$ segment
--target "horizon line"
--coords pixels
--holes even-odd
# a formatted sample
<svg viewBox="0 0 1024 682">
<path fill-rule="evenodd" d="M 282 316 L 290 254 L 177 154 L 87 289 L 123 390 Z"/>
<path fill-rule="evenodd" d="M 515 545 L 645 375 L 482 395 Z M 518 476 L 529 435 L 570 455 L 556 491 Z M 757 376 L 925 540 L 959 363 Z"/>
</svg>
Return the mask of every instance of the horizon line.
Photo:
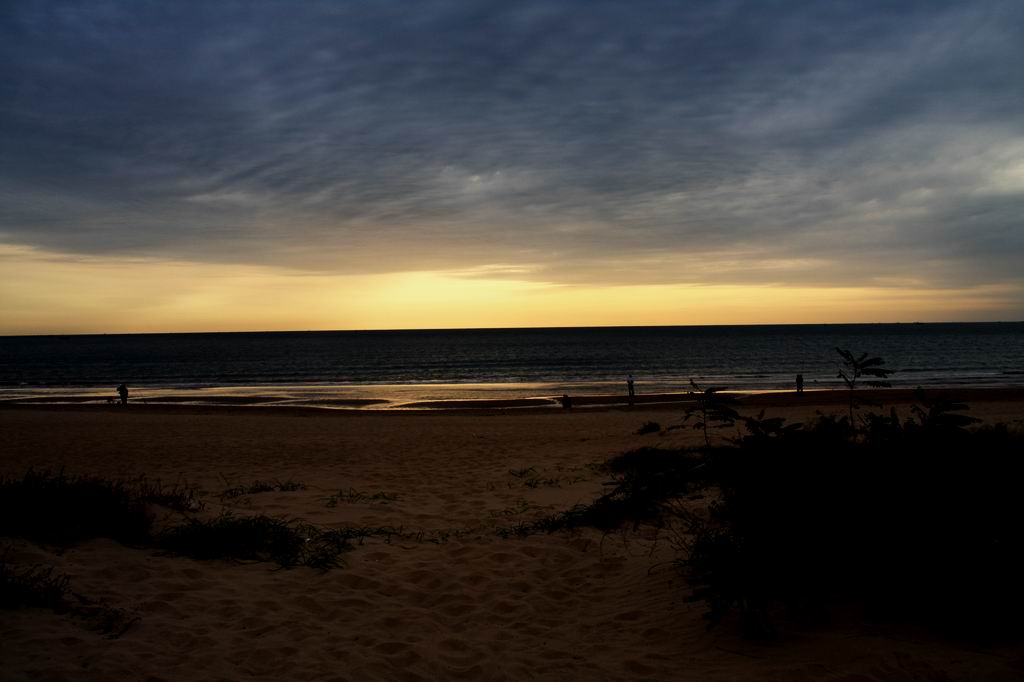
<svg viewBox="0 0 1024 682">
<path fill-rule="evenodd" d="M 965 321 L 949 320 L 944 321 L 848 322 L 803 323 L 699 324 L 651 325 L 610 325 L 491 327 L 388 328 L 382 329 L 304 329 L 282 330 L 182 331 L 114 332 L 74 332 L 52 333 L 0 334 L 0 338 L 36 338 L 49 337 L 173 335 L 256 334 L 360 333 L 434 332 L 457 331 L 469 332 L 480 331 L 526 331 L 559 330 L 624 329 L 717 328 L 756 327 L 812 327 L 845 326 L 912 325 L 985 324 L 1024 324 L 1024 320 L 977 320 Z"/>
</svg>

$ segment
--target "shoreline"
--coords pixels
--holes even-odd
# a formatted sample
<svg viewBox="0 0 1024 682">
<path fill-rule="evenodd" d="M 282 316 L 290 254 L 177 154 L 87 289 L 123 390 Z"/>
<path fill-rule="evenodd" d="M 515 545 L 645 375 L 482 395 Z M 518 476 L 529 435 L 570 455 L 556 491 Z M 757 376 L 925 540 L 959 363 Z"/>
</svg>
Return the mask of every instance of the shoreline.
<svg viewBox="0 0 1024 682">
<path fill-rule="evenodd" d="M 587 412 L 615 410 L 634 411 L 649 410 L 662 411 L 679 409 L 683 405 L 696 402 L 698 393 L 637 394 L 631 407 L 627 395 L 609 394 L 572 395 L 573 407 L 568 410 L 562 408 L 556 395 L 518 398 L 426 400 L 395 403 L 383 398 L 345 398 L 312 400 L 283 400 L 272 397 L 242 396 L 161 396 L 130 399 L 127 407 L 93 396 L 60 396 L 0 399 L 0 410 L 36 409 L 66 411 L 144 411 L 148 413 L 299 413 L 344 415 L 363 414 L 499 414 Z M 739 407 L 779 407 L 790 408 L 812 405 L 834 406 L 847 404 L 851 393 L 845 389 L 809 389 L 800 394 L 793 391 L 724 391 L 723 395 L 733 397 Z M 1024 388 L 1009 387 L 924 388 L 928 398 L 964 402 L 1024 402 Z M 853 397 L 866 407 L 879 404 L 909 404 L 915 402 L 916 389 L 893 388 L 889 389 L 856 389 Z"/>
</svg>

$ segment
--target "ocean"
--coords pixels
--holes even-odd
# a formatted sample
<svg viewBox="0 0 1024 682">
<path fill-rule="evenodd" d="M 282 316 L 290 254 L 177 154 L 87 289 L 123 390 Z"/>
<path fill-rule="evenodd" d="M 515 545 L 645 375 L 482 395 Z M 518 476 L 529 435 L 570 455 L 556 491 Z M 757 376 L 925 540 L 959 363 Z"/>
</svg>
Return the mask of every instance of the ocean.
<svg viewBox="0 0 1024 682">
<path fill-rule="evenodd" d="M 987 386 L 1024 386 L 1024 322 L 992 323 L 792 325 L 299 332 L 94 335 L 0 337 L 0 399 L 91 400 L 113 394 L 113 387 L 125 381 L 136 396 L 191 402 L 215 395 L 242 403 L 273 397 L 280 401 L 345 404 L 346 400 L 383 399 L 396 406 L 408 401 L 468 398 L 518 398 L 547 395 L 621 392 L 627 375 L 632 374 L 641 393 L 685 391 L 691 379 L 701 384 L 753 391 L 792 389 L 796 373 L 803 374 L 807 389 L 838 387 L 836 347 L 883 357 L 894 387 Z"/>
</svg>

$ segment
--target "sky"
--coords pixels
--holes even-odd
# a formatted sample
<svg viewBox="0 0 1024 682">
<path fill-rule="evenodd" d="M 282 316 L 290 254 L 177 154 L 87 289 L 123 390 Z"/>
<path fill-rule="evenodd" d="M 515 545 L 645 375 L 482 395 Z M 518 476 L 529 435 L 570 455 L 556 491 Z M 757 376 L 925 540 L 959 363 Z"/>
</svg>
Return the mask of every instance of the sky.
<svg viewBox="0 0 1024 682">
<path fill-rule="evenodd" d="M 1018 0 L 667 2 L 406 0 L 288 1 L 5 0 L 0 6 L 0 334 L 187 331 L 986 320 L 1024 320 L 1024 4 Z"/>
</svg>

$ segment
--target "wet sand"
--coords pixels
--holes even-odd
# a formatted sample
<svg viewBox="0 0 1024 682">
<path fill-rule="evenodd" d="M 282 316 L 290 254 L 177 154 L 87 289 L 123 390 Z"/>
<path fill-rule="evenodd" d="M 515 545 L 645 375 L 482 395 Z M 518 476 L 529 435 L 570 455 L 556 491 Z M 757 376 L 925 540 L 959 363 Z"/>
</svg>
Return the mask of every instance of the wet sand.
<svg viewBox="0 0 1024 682">
<path fill-rule="evenodd" d="M 79 593 L 137 613 L 140 620 L 118 639 L 107 639 L 66 617 L 33 608 L 5 613 L 0 628 L 0 658 L 5 679 L 233 679 L 412 680 L 462 679 L 713 680 L 754 679 L 804 680 L 1019 679 L 1024 673 L 1024 646 L 1003 644 L 985 647 L 950 641 L 920 627 L 867 623 L 856 614 L 836 613 L 832 623 L 814 631 L 785 626 L 779 640 L 768 644 L 744 641 L 733 622 L 707 633 L 700 604 L 686 603 L 687 584 L 668 562 L 675 556 L 668 542 L 646 530 L 602 536 L 595 531 L 501 539 L 496 529 L 543 516 L 595 498 L 606 478 L 591 465 L 642 445 L 674 446 L 692 442 L 694 431 L 635 435 L 645 421 L 670 424 L 680 415 L 680 405 L 613 407 L 392 411 L 176 405 L 3 406 L 0 410 L 3 474 L 21 475 L 29 466 L 119 477 L 147 476 L 168 482 L 185 481 L 206 491 L 206 515 L 263 513 L 298 518 L 327 527 L 347 524 L 399 526 L 409 533 L 399 541 L 370 540 L 345 556 L 345 567 L 327 572 L 166 556 L 104 540 L 88 541 L 61 554 L 18 540 L 0 540 L 19 564 L 55 564 Z M 747 408 L 802 420 L 822 411 L 845 411 L 845 394 L 751 396 Z M 1020 391 L 971 393 L 972 415 L 1021 425 L 1024 409 Z M 217 493 L 258 479 L 303 481 L 306 490 L 255 494 L 222 500 Z M 368 493 L 361 501 L 328 503 L 339 490 Z M 906 393 L 882 394 L 905 415 Z M 366 499 L 378 491 L 398 498 L 386 503 Z"/>
</svg>

